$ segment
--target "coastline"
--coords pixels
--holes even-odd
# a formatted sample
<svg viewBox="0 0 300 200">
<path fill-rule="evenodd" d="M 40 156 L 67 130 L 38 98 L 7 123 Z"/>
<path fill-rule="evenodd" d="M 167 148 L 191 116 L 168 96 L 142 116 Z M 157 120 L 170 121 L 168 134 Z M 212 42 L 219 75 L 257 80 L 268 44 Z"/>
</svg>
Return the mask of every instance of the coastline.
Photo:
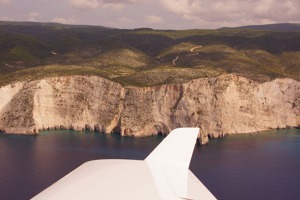
<svg viewBox="0 0 300 200">
<path fill-rule="evenodd" d="M 251 133 L 279 128 L 300 127 L 300 82 L 289 78 L 276 79 L 269 82 L 260 83 L 232 74 L 228 74 L 217 77 L 196 79 L 180 84 L 172 84 L 149 87 L 126 87 L 100 77 L 75 76 L 55 77 L 28 82 L 20 82 L 5 86 L 0 88 L 0 95 L 7 97 L 0 100 L 0 129 L 7 133 L 36 134 L 43 130 L 54 129 L 88 130 L 103 133 L 117 132 L 124 136 L 140 137 L 160 134 L 165 135 L 177 127 L 199 127 L 201 131 L 199 135 L 202 144 L 206 143 L 209 138 L 219 138 L 228 134 Z"/>
</svg>

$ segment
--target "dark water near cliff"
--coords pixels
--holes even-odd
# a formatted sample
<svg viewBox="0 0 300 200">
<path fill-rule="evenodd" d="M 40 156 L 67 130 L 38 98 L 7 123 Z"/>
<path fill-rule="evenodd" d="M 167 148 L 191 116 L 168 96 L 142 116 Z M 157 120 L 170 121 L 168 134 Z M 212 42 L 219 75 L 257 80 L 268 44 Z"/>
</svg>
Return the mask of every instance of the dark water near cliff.
<svg viewBox="0 0 300 200">
<path fill-rule="evenodd" d="M 231 136 L 223 139 L 211 141 L 208 146 L 196 147 L 190 168 L 194 173 L 211 191 L 219 199 L 300 199 L 300 130 L 281 130 L 250 136 Z M 88 132 L 83 133 L 68 131 L 50 131 L 37 136 L 28 136 L 0 135 L 0 200 L 19 200 L 28 199 L 36 194 L 87 160 L 115 158 L 144 159 L 161 141 L 163 137 L 137 138 L 123 138 L 117 135 L 104 135 Z"/>
</svg>

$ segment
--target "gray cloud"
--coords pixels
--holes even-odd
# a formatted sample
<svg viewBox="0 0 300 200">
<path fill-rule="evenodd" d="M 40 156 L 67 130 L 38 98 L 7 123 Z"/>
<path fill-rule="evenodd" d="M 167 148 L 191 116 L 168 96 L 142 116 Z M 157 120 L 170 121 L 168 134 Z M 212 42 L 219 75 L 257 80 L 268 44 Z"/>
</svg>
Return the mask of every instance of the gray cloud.
<svg viewBox="0 0 300 200">
<path fill-rule="evenodd" d="M 198 20 L 200 22 L 212 25 L 216 24 L 231 25 L 240 24 L 267 23 L 284 22 L 288 21 L 292 22 L 295 21 L 299 21 L 300 17 L 300 12 L 296 9 L 300 7 L 300 0 L 289 0 L 287 1 L 277 0 L 216 0 L 212 1 L 208 0 L 160 0 L 162 5 L 168 10 L 186 19 L 191 20 Z"/>
</svg>

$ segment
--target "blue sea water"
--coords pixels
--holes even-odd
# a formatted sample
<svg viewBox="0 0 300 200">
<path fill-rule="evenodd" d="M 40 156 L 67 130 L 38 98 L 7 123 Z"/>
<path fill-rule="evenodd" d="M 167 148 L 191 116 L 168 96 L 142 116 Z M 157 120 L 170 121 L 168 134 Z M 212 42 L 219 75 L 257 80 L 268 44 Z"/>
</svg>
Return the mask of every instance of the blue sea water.
<svg viewBox="0 0 300 200">
<path fill-rule="evenodd" d="M 300 199 L 300 129 L 288 129 L 261 133 L 254 135 L 243 135 L 229 136 L 222 139 L 213 140 L 206 146 L 196 146 L 191 164 L 190 169 L 218 199 L 265 199 L 296 199 Z M 91 132 L 81 132 L 56 130 L 44 132 L 37 136 L 0 135 L 0 200 L 19 200 L 29 199 L 86 161 L 97 159 L 144 159 L 164 138 L 157 136 L 142 138 L 121 137 L 117 135 L 107 135 Z"/>
</svg>

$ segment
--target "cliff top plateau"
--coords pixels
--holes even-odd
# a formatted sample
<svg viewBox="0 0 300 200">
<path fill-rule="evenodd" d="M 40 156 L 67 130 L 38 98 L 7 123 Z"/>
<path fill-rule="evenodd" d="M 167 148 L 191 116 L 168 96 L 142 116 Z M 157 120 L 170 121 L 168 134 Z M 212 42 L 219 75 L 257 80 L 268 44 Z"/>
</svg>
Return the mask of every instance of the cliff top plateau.
<svg viewBox="0 0 300 200">
<path fill-rule="evenodd" d="M 131 30 L 127 29 L 116 29 L 98 26 L 67 25 L 52 23 L 11 22 L 0 22 L 0 87 L 16 81 L 27 81 L 51 77 L 70 75 L 77 75 L 100 76 L 118 83 L 124 86 L 151 86 L 172 83 L 182 83 L 194 79 L 216 77 L 223 74 L 236 74 L 261 83 L 275 79 L 287 77 L 300 81 L 300 24 L 280 24 L 260 26 L 250 26 L 234 28 L 223 28 L 215 30 L 156 30 L 145 28 Z"/>
</svg>

